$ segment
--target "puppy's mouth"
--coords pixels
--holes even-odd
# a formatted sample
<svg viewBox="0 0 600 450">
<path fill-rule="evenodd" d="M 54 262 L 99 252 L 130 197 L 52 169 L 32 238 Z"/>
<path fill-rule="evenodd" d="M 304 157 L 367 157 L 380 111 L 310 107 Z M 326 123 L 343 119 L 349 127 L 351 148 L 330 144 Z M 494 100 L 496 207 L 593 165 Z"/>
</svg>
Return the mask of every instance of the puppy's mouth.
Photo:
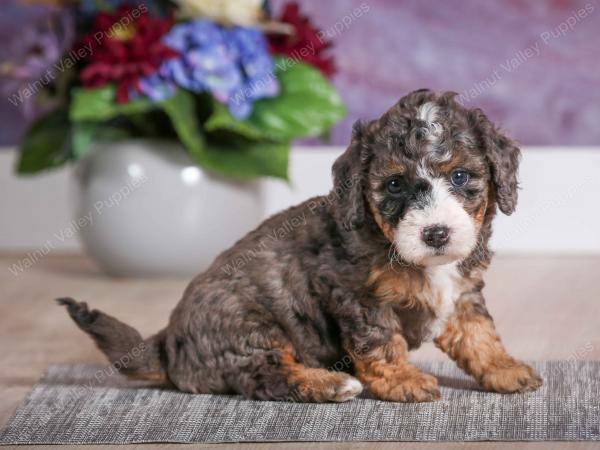
<svg viewBox="0 0 600 450">
<path fill-rule="evenodd" d="M 446 252 L 445 250 L 437 250 L 433 255 L 427 256 L 417 263 L 421 265 L 428 266 L 432 266 L 446 264 L 450 263 L 464 259 L 468 255 L 460 255 L 453 253 Z"/>
<path fill-rule="evenodd" d="M 401 259 L 409 263 L 419 265 L 430 266 L 446 264 L 462 260 L 469 256 L 472 252 L 474 239 L 471 239 L 469 235 L 461 237 L 455 236 L 456 242 L 449 241 L 448 243 L 438 247 L 433 247 L 422 241 L 417 241 L 405 236 L 403 237 L 398 236 L 395 242 L 396 249 Z M 399 235 L 405 234 L 400 231 Z"/>
</svg>

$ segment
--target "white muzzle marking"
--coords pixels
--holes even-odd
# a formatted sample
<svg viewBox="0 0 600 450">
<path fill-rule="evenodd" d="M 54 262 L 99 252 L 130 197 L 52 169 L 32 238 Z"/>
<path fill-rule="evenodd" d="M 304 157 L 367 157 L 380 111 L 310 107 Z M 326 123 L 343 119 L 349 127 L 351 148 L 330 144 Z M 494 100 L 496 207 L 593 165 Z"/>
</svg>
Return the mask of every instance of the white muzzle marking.
<svg viewBox="0 0 600 450">
<path fill-rule="evenodd" d="M 476 243 L 476 227 L 473 219 L 464 209 L 460 203 L 451 193 L 447 181 L 441 178 L 429 179 L 432 186 L 427 205 L 423 208 L 410 208 L 397 226 L 395 234 L 395 245 L 401 257 L 407 262 L 429 266 L 443 264 L 466 258 L 474 248 Z M 450 231 L 450 236 L 447 244 L 438 249 L 429 246 L 423 242 L 422 235 L 424 228 L 435 225 L 446 225 Z"/>
</svg>

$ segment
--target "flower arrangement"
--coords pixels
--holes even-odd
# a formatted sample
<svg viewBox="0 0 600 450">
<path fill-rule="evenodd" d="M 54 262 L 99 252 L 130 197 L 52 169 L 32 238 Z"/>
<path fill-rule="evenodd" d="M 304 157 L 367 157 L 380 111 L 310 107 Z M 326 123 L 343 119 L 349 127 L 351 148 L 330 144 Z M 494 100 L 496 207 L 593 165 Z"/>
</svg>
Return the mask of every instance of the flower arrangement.
<svg viewBox="0 0 600 450">
<path fill-rule="evenodd" d="M 65 69 L 55 73 L 67 87 L 59 107 L 44 115 L 32 125 L 22 142 L 18 171 L 24 174 L 35 173 L 83 157 L 94 140 L 122 139 L 127 137 L 172 138 L 181 142 L 195 162 L 207 170 L 223 175 L 242 178 L 261 176 L 287 177 L 287 166 L 290 143 L 297 138 L 324 136 L 345 113 L 345 108 L 337 92 L 328 79 L 335 71 L 334 59 L 326 55 L 330 43 L 322 39 L 318 31 L 292 2 L 284 7 L 280 18 L 271 17 L 269 5 L 261 0 L 174 0 L 170 2 L 139 2 L 131 0 L 82 0 L 74 9 L 78 32 L 72 49 L 59 62 Z"/>
</svg>

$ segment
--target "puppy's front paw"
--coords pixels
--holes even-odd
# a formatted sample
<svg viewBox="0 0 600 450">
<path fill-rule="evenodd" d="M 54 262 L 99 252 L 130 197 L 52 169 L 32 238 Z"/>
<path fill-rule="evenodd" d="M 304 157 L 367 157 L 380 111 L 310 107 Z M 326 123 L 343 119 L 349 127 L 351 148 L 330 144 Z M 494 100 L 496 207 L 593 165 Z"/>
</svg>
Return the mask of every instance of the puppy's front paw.
<svg viewBox="0 0 600 450">
<path fill-rule="evenodd" d="M 531 367 L 525 364 L 518 362 L 514 362 L 514 364 L 507 367 L 498 367 L 491 369 L 481 377 L 480 384 L 486 390 L 502 393 L 509 393 L 533 391 L 539 388 L 543 383 L 542 379 L 536 371 Z"/>
<path fill-rule="evenodd" d="M 381 400 L 401 402 L 428 402 L 440 399 L 440 393 L 438 383 L 436 378 L 430 375 L 424 373 L 418 372 L 411 373 L 407 375 L 405 372 L 396 373 L 389 379 L 381 379 L 373 381 L 370 385 L 371 392 Z"/>
<path fill-rule="evenodd" d="M 347 377 L 340 385 L 336 386 L 335 393 L 331 401 L 338 402 L 345 402 L 354 398 L 359 395 L 363 391 L 363 387 L 359 380 L 353 377 Z"/>
</svg>

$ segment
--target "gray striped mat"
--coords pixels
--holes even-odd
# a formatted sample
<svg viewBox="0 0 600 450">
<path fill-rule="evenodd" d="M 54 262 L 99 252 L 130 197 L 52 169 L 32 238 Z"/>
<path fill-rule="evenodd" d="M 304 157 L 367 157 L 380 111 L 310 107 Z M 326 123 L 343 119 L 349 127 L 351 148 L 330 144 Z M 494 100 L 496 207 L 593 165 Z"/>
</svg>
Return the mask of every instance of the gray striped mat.
<svg viewBox="0 0 600 450">
<path fill-rule="evenodd" d="M 79 365 L 57 365 L 50 368 L 0 434 L 0 444 L 117 444 L 159 442 L 211 442 L 326 441 L 455 441 L 510 440 L 538 441 L 551 440 L 600 440 L 600 361 L 556 361 L 533 363 L 544 377 L 544 387 L 534 393 L 505 395 L 479 391 L 473 381 L 450 362 L 436 362 L 419 364 L 424 370 L 439 377 L 443 400 L 424 404 L 399 404 L 363 398 L 340 404 L 314 404 L 249 401 L 236 396 L 194 395 L 153 387 L 141 387 L 102 367 Z"/>
</svg>

